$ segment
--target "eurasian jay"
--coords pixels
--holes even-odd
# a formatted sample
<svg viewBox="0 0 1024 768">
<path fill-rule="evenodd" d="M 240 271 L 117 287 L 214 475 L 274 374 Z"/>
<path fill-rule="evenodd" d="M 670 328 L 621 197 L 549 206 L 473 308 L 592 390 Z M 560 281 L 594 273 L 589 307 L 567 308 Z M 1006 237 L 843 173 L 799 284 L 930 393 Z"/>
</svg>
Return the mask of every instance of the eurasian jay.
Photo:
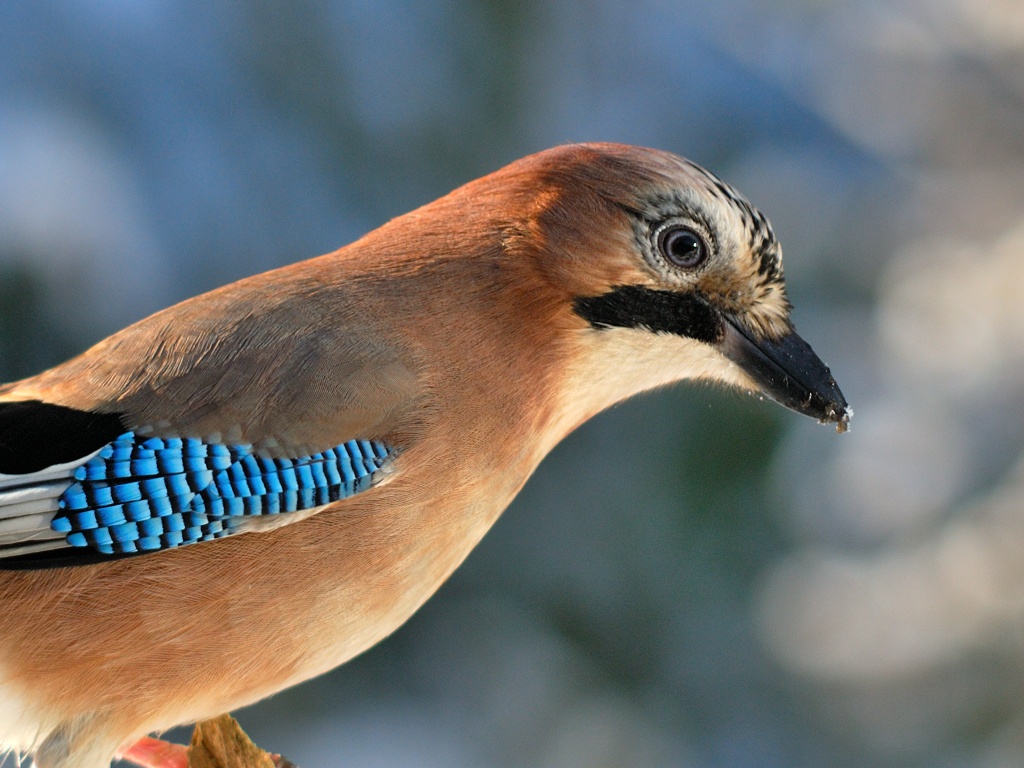
<svg viewBox="0 0 1024 768">
<path fill-rule="evenodd" d="M 333 253 L 239 281 L 164 310 L 100 342 L 62 365 L 0 388 L 0 716 L 0 748 L 33 754 L 38 768 L 99 768 L 147 734 L 235 709 L 337 666 L 390 634 L 424 602 L 466 557 L 553 446 L 583 421 L 632 394 L 688 378 L 736 386 L 846 430 L 851 413 L 828 368 L 792 329 L 778 243 L 766 218 L 718 177 L 670 153 L 621 145 L 587 144 L 560 147 L 524 158 L 393 221 Z"/>
</svg>

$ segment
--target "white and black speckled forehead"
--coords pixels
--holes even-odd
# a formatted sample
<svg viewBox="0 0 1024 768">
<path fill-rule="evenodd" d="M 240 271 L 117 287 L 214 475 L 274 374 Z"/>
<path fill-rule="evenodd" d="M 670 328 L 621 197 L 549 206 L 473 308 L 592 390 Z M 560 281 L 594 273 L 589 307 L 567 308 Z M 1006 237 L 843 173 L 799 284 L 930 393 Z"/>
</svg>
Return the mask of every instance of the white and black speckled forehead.
<svg viewBox="0 0 1024 768">
<path fill-rule="evenodd" d="M 658 259 L 652 251 L 651 235 L 662 222 L 684 216 L 702 227 L 711 240 L 710 244 L 716 252 L 729 241 L 745 247 L 756 260 L 756 271 L 765 282 L 782 282 L 781 249 L 768 219 L 739 192 L 709 171 L 689 161 L 683 160 L 683 169 L 693 175 L 689 185 L 660 186 L 637 200 L 637 206 L 628 208 L 633 218 L 633 230 L 638 247 L 652 266 L 656 268 Z M 722 222 L 713 220 L 708 209 L 708 197 L 734 213 L 741 231 L 722 232 Z"/>
<path fill-rule="evenodd" d="M 705 183 L 704 187 L 711 196 L 728 205 L 737 213 L 743 227 L 750 253 L 755 254 L 759 260 L 758 273 L 769 280 L 781 280 L 781 249 L 768 219 L 741 194 L 714 174 L 694 163 L 686 161 L 688 167 L 694 171 Z"/>
</svg>

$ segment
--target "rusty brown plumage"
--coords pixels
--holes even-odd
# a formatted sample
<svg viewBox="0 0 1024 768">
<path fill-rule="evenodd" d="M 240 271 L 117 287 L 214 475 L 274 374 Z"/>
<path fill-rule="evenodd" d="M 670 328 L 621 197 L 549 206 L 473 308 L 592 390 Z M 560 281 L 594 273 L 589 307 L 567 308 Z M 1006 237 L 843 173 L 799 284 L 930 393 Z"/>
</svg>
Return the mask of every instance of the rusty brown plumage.
<svg viewBox="0 0 1024 768">
<path fill-rule="evenodd" d="M 791 334 L 780 266 L 765 269 L 766 223 L 711 176 L 671 154 L 619 145 L 573 145 L 530 156 L 401 217 L 337 252 L 241 281 L 168 308 L 101 342 L 61 366 L 0 389 L 0 401 L 38 401 L 98 413 L 118 413 L 127 429 L 164 436 L 250 442 L 269 457 L 313 452 L 351 439 L 379 439 L 397 449 L 385 478 L 375 487 L 272 530 L 75 568 L 0 572 L 0 745 L 37 751 L 41 768 L 98 768 L 120 747 L 155 729 L 215 716 L 332 668 L 382 639 L 410 616 L 465 558 L 545 456 L 566 433 L 606 406 L 645 389 L 693 377 L 759 390 L 767 373 L 750 372 L 715 346 L 728 335 L 726 316 L 757 341 Z M 700 338 L 649 326 L 666 313 L 643 315 L 633 324 L 611 301 L 589 318 L 579 312 L 579 297 L 606 297 L 625 287 L 687 302 Z M 649 236 L 664 220 L 700 219 L 711 252 L 698 272 L 673 269 L 658 253 Z M 751 222 L 763 221 L 761 239 L 751 244 Z"/>
</svg>

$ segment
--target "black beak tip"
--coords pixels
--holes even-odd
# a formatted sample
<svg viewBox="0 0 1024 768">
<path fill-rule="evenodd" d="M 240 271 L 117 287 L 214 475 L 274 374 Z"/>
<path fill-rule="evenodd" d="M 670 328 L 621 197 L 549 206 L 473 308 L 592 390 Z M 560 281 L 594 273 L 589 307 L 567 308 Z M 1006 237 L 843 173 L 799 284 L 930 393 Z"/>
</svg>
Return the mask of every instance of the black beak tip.
<svg viewBox="0 0 1024 768">
<path fill-rule="evenodd" d="M 796 412 L 813 417 L 823 424 L 835 424 L 837 432 L 841 434 L 849 430 L 853 413 L 830 371 L 801 337 L 793 332 L 776 341 L 763 339 L 757 340 L 740 324 L 730 320 L 726 325 L 721 349 L 726 356 L 740 366 L 757 386 L 761 394 Z"/>
<path fill-rule="evenodd" d="M 828 398 L 822 398 L 818 395 L 812 395 L 810 399 L 819 401 L 810 405 L 806 411 L 818 417 L 819 423 L 826 424 L 835 424 L 837 433 L 841 434 L 849 431 L 851 420 L 853 416 L 853 410 L 848 404 L 834 379 L 829 372 L 828 385 L 824 388 L 829 392 Z"/>
<path fill-rule="evenodd" d="M 784 374 L 780 377 L 772 377 L 767 381 L 761 380 L 762 393 L 787 408 L 801 414 L 813 417 L 821 424 L 835 424 L 837 433 L 841 434 L 849 431 L 853 412 L 827 367 L 815 357 L 814 360 L 804 362 L 817 363 Z"/>
</svg>

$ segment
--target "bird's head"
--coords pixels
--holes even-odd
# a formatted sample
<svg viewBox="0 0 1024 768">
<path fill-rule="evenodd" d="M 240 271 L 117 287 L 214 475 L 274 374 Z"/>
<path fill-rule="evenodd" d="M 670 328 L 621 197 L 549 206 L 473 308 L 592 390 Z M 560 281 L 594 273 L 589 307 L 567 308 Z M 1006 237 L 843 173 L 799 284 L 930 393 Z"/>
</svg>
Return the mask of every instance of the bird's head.
<svg viewBox="0 0 1024 768">
<path fill-rule="evenodd" d="M 767 219 L 735 190 L 701 167 L 669 153 L 620 145 L 569 145 L 535 155 L 505 170 L 529 175 L 536 190 L 528 222 L 510 236 L 508 246 L 530 250 L 546 284 L 557 287 L 571 319 L 578 360 L 573 376 L 595 395 L 578 413 L 583 419 L 612 402 L 642 390 L 683 379 L 715 381 L 745 389 L 845 431 L 852 413 L 828 368 L 793 328 L 783 276 L 781 250 Z"/>
</svg>

